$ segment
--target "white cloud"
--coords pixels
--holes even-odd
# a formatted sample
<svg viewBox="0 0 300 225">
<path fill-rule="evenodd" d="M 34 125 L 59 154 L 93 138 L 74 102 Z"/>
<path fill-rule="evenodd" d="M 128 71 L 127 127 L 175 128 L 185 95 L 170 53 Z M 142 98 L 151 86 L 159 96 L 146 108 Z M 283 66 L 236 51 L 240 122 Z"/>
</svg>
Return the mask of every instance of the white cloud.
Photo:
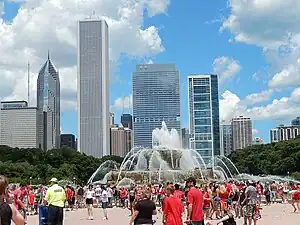
<svg viewBox="0 0 300 225">
<path fill-rule="evenodd" d="M 120 97 L 115 100 L 112 106 L 113 111 L 114 110 L 131 109 L 132 107 L 132 93 L 131 95 L 123 97 Z"/>
<path fill-rule="evenodd" d="M 255 136 L 260 132 L 256 129 L 252 129 L 252 135 Z"/>
<path fill-rule="evenodd" d="M 229 121 L 232 117 L 237 116 L 248 116 L 255 120 L 263 120 L 274 119 L 283 120 L 290 119 L 299 115 L 300 107 L 300 88 L 296 88 L 291 94 L 290 96 L 279 98 L 281 99 L 275 99 L 270 103 L 266 105 L 255 106 L 251 106 L 247 101 L 242 100 L 235 94 L 227 90 L 223 93 L 220 102 L 220 116 L 221 120 Z"/>
<path fill-rule="evenodd" d="M 223 56 L 222 56 L 214 59 L 214 61 L 212 65 L 213 69 L 213 73 L 217 74 L 219 78 L 219 83 L 221 84 L 233 77 L 241 70 L 241 67 L 238 61 L 234 60 L 234 59 Z"/>
<path fill-rule="evenodd" d="M 228 0 L 228 5 L 230 9 L 231 13 L 223 23 L 220 29 L 221 31 L 228 30 L 234 35 L 234 41 L 243 42 L 249 44 L 254 44 L 262 47 L 277 48 L 281 45 L 285 44 L 289 35 L 292 35 L 300 33 L 299 21 L 300 17 L 300 1 L 298 0 Z"/>
<path fill-rule="evenodd" d="M 246 96 L 244 100 L 243 99 L 243 104 L 248 105 L 252 105 L 256 104 L 269 100 L 273 92 L 273 90 L 269 89 L 270 90 L 261 91 L 263 92 L 248 94 L 250 95 Z"/>
<path fill-rule="evenodd" d="M 287 87 L 296 87 L 300 85 L 300 58 L 298 58 L 296 63 L 294 64 L 290 64 L 284 67 L 280 72 L 276 73 L 273 77 L 269 82 L 269 86 L 274 88 Z"/>
<path fill-rule="evenodd" d="M 16 16 L 10 24 L 7 23 L 0 18 L 0 52 L 5 54 L 0 54 L 0 98 L 21 99 L 26 99 L 27 92 L 24 88 L 27 84 L 27 61 L 31 62 L 31 89 L 32 103 L 35 103 L 36 78 L 39 70 L 46 59 L 47 50 L 50 49 L 51 53 L 51 58 L 53 62 L 59 70 L 61 82 L 62 103 L 63 111 L 75 107 L 76 103 L 76 41 L 77 21 L 85 18 L 90 15 L 96 8 L 96 15 L 106 20 L 109 26 L 110 36 L 110 58 L 112 62 L 117 62 L 121 54 L 142 58 L 152 56 L 164 51 L 161 40 L 158 33 L 158 28 L 152 26 L 144 27 L 144 17 L 146 11 L 151 16 L 166 12 L 170 0 L 81 0 L 74 1 L 70 0 L 17 0 L 22 4 Z"/>
</svg>

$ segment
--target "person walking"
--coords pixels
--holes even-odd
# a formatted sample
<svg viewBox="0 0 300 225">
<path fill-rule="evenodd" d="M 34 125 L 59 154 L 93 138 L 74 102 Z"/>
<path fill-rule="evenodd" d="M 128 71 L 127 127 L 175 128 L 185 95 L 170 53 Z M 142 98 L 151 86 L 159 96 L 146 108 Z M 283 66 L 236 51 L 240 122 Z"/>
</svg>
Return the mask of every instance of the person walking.
<svg viewBox="0 0 300 225">
<path fill-rule="evenodd" d="M 187 196 L 187 203 L 186 201 L 187 207 L 187 217 L 186 222 L 187 224 L 200 225 L 204 225 L 204 219 L 203 202 L 204 200 L 202 192 L 199 191 L 195 186 L 196 186 L 196 182 L 195 178 L 191 177 L 186 180 L 186 185 L 189 190 Z"/>
<path fill-rule="evenodd" d="M 108 198 L 108 192 L 107 192 L 105 187 L 102 187 L 101 199 L 103 212 L 104 214 L 103 220 L 108 220 L 107 210 L 108 202 L 109 201 Z"/>
<path fill-rule="evenodd" d="M 66 199 L 66 194 L 63 188 L 58 185 L 58 180 L 55 178 L 51 178 L 50 183 L 51 187 L 48 189 L 45 198 L 45 202 L 48 206 L 48 225 L 62 225 L 63 223 L 63 214 L 64 214 L 63 210 Z"/>
</svg>

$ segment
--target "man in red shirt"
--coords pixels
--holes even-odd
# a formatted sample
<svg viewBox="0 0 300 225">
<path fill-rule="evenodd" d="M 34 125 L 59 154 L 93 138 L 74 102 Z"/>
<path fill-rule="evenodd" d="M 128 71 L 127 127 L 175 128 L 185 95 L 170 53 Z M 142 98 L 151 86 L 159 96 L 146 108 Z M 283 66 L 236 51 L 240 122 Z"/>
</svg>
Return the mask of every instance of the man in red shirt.
<svg viewBox="0 0 300 225">
<path fill-rule="evenodd" d="M 13 193 L 14 198 L 14 202 L 15 206 L 20 213 L 21 213 L 25 220 L 26 220 L 26 209 L 24 203 L 24 199 L 26 194 L 25 185 L 20 183 L 19 188 L 15 189 Z"/>
<path fill-rule="evenodd" d="M 175 187 L 174 196 L 178 198 L 182 201 L 183 201 L 183 192 L 179 190 L 179 186 L 180 188 L 179 184 L 175 184 L 174 187 Z"/>
<path fill-rule="evenodd" d="M 204 200 L 202 192 L 200 192 L 196 187 L 195 189 L 196 183 L 196 182 L 195 178 L 191 177 L 186 180 L 186 185 L 189 189 L 187 196 L 187 217 L 186 222 L 187 224 L 196 225 L 204 225 L 204 219 L 203 204 L 203 200 Z"/>
<path fill-rule="evenodd" d="M 168 225 L 182 225 L 182 219 L 183 207 L 180 199 L 174 196 L 174 187 L 170 186 L 166 188 L 166 193 L 167 197 L 164 199 L 163 206 L 163 224 Z"/>
</svg>

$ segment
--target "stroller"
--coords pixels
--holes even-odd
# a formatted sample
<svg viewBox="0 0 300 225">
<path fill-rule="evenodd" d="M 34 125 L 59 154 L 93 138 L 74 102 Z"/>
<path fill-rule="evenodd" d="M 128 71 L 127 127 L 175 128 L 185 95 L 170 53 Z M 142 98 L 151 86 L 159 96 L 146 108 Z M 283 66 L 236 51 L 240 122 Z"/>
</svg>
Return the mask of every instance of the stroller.
<svg viewBox="0 0 300 225">
<path fill-rule="evenodd" d="M 47 225 L 48 223 L 47 224 L 48 216 L 48 207 L 46 206 L 40 205 L 39 208 L 39 225 Z"/>
</svg>

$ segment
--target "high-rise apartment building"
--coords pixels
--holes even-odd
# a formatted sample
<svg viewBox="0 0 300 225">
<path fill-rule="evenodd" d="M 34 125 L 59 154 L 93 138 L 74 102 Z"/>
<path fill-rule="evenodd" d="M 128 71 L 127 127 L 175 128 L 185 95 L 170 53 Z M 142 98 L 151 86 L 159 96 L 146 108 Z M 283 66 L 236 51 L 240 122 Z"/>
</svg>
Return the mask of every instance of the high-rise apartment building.
<svg viewBox="0 0 300 225">
<path fill-rule="evenodd" d="M 276 142 L 280 141 L 279 140 L 279 130 L 276 128 L 272 129 L 270 131 L 270 141 L 271 143 Z"/>
<path fill-rule="evenodd" d="M 112 127 L 111 130 L 111 155 L 117 155 L 115 156 L 125 157 L 127 153 L 131 150 L 132 146 L 132 130 L 126 127 L 118 126 L 120 127 Z"/>
<path fill-rule="evenodd" d="M 130 114 L 122 114 L 121 117 L 121 124 L 125 127 L 130 128 L 128 129 L 132 129 L 132 115 Z"/>
<path fill-rule="evenodd" d="M 180 98 L 180 82 L 179 73 L 174 64 L 146 64 L 144 65 L 137 65 L 136 70 L 133 74 L 133 120 L 134 142 L 134 146 L 141 146 L 148 147 L 152 146 L 152 131 L 156 128 L 160 128 L 164 120 L 169 129 L 175 128 L 180 135 L 181 133 L 181 121 Z"/>
<path fill-rule="evenodd" d="M 271 143 L 275 142 L 288 140 L 293 139 L 300 135 L 300 125 L 291 125 L 289 126 L 279 125 L 277 128 L 273 129 L 270 130 L 270 137 Z"/>
<path fill-rule="evenodd" d="M 28 107 L 27 101 L 2 101 L 0 109 L 0 145 L 6 145 L 11 147 L 24 148 L 38 148 L 37 139 L 38 138 L 37 133 L 37 107 Z"/>
<path fill-rule="evenodd" d="M 222 124 L 220 129 L 221 147 L 221 155 L 223 155 L 227 156 L 231 154 L 232 150 L 232 126 L 229 124 Z"/>
<path fill-rule="evenodd" d="M 232 150 L 234 151 L 246 148 L 252 144 L 252 121 L 251 119 L 247 117 L 239 116 L 240 117 L 236 117 L 231 120 L 232 130 L 233 147 Z"/>
<path fill-rule="evenodd" d="M 198 152 L 202 157 L 207 164 L 215 155 L 220 155 L 220 136 L 219 113 L 218 81 L 217 75 L 205 74 L 207 75 L 188 75 L 188 93 L 189 115 L 189 128 L 191 136 L 192 136 L 190 146 Z"/>
<path fill-rule="evenodd" d="M 105 20 L 91 19 L 83 20 L 78 22 L 78 77 L 77 81 L 78 87 L 78 150 L 88 155 L 99 157 L 110 154 L 110 123 L 109 100 L 109 47 L 108 26 Z"/>
<path fill-rule="evenodd" d="M 74 134 L 61 134 L 61 147 L 66 147 L 74 149 L 76 149 L 77 145 L 76 147 L 76 139 Z"/>
<path fill-rule="evenodd" d="M 50 59 L 49 52 L 48 53 L 48 58 L 47 60 L 39 72 L 37 82 L 37 101 L 38 115 L 37 119 L 38 139 L 38 147 L 44 150 L 60 147 L 60 83 L 58 71 L 55 67 Z"/>
</svg>

